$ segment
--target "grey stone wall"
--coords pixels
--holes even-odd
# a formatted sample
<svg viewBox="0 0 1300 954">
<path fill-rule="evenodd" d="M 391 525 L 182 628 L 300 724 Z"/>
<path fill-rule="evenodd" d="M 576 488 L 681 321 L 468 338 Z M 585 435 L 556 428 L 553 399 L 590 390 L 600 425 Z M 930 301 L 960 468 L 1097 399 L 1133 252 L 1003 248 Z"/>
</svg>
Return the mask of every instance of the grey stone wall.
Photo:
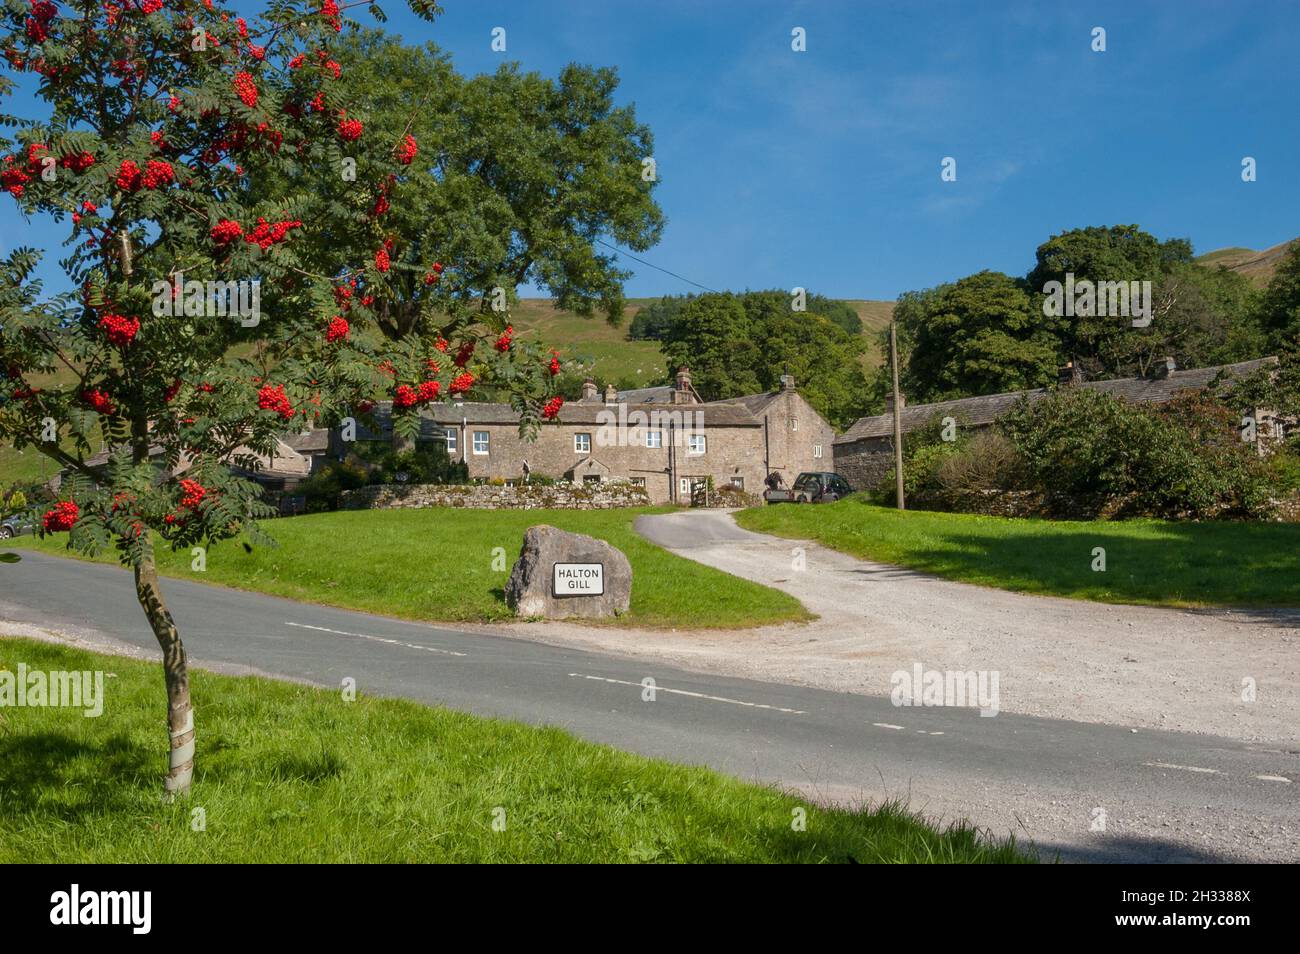
<svg viewBox="0 0 1300 954">
<path fill-rule="evenodd" d="M 872 438 L 834 446 L 834 471 L 846 479 L 854 491 L 870 491 L 875 489 L 890 476 L 894 465 L 893 442 L 888 438 Z"/>
<path fill-rule="evenodd" d="M 547 486 L 533 485 L 509 487 L 488 484 L 478 485 L 377 485 L 344 492 L 341 497 L 343 510 L 368 509 L 454 507 L 477 509 L 563 509 L 590 510 L 645 506 L 650 503 L 644 491 L 627 483 L 609 482 L 594 486 L 562 484 Z"/>
</svg>

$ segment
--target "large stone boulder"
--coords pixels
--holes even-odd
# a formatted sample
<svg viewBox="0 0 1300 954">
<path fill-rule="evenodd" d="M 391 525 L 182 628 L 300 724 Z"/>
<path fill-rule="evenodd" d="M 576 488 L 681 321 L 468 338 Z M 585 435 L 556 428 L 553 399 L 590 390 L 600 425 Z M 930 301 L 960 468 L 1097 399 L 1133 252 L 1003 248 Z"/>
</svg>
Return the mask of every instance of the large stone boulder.
<svg viewBox="0 0 1300 954">
<path fill-rule="evenodd" d="M 627 611 L 630 604 L 632 577 L 630 563 L 623 553 L 606 542 L 589 536 L 563 531 L 547 525 L 538 525 L 526 530 L 522 550 L 505 587 L 506 601 L 518 616 L 557 619 L 573 617 L 592 618 L 611 617 Z"/>
</svg>

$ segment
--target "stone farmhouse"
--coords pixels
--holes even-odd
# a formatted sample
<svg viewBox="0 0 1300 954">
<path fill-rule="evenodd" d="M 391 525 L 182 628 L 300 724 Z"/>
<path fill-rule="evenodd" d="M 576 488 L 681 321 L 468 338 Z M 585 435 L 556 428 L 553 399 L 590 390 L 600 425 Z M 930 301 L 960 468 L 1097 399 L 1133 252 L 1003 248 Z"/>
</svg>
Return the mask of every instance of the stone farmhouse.
<svg viewBox="0 0 1300 954">
<path fill-rule="evenodd" d="M 1091 381 L 1083 381 L 1071 364 L 1061 369 L 1058 386 L 1075 386 L 1093 389 L 1123 398 L 1133 403 L 1167 403 L 1180 391 L 1205 389 L 1221 374 L 1228 380 L 1244 376 L 1261 368 L 1277 364 L 1275 356 L 1233 364 L 1189 370 L 1178 370 L 1172 359 L 1166 359 L 1155 376 Z M 833 439 L 834 470 L 846 478 L 855 491 L 876 487 L 892 473 L 894 463 L 892 406 L 883 414 L 859 418 L 844 434 Z M 952 417 L 959 428 L 987 428 L 1022 399 L 1036 400 L 1050 392 L 1045 388 L 1001 393 L 927 404 L 904 406 L 899 417 L 903 434 L 923 428 L 936 418 Z M 1282 438 L 1281 425 L 1270 412 L 1255 409 L 1253 415 L 1258 422 L 1262 451 L 1271 441 Z"/>
<path fill-rule="evenodd" d="M 833 429 L 798 392 L 793 378 L 786 375 L 777 391 L 712 402 L 702 402 L 691 385 L 689 369 L 681 368 L 671 385 L 618 392 L 609 386 L 602 395 L 589 379 L 579 400 L 565 404 L 555 420 L 544 424 L 534 442 L 519 437 L 519 416 L 509 404 L 471 402 L 435 404 L 423 410 L 419 441 L 444 441 L 450 458 L 465 462 L 471 479 L 522 482 L 533 475 L 580 483 L 627 482 L 643 488 L 653 503 L 690 503 L 695 490 L 711 477 L 714 487 L 731 487 L 753 494 L 762 493 L 767 475 L 778 471 L 788 486 L 801 471 L 832 469 Z M 390 405 L 380 404 L 373 413 L 382 433 L 372 434 L 358 427 L 359 439 L 383 439 L 389 432 Z M 329 450 L 336 455 L 342 450 L 334 436 Z M 320 440 L 304 438 L 301 443 L 319 446 Z"/>
</svg>

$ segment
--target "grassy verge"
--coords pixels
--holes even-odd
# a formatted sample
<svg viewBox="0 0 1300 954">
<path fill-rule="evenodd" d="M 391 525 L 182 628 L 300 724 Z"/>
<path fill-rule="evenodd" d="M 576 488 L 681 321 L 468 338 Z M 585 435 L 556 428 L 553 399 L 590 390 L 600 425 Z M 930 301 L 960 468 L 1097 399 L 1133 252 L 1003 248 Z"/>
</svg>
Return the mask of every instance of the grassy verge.
<svg viewBox="0 0 1300 954">
<path fill-rule="evenodd" d="M 810 618 L 794 597 L 670 554 L 636 534 L 631 522 L 646 509 L 578 512 L 569 510 L 497 511 L 445 508 L 339 512 L 270 521 L 266 526 L 279 547 L 256 547 L 249 553 L 236 543 L 221 544 L 206 555 L 206 572 L 193 572 L 190 551 L 159 551 L 160 572 L 166 575 L 258 591 L 289 598 L 419 620 L 480 621 L 510 617 L 502 590 L 528 527 L 544 523 L 604 539 L 627 554 L 634 572 L 631 611 L 617 622 L 624 625 L 659 627 L 743 627 Z M 67 555 L 65 534 L 44 539 L 18 538 L 12 544 Z M 111 563 L 116 557 L 109 552 L 101 560 Z"/>
<path fill-rule="evenodd" d="M 200 740 L 195 787 L 189 802 L 165 806 L 159 800 L 164 735 L 159 726 L 163 699 L 157 665 L 24 640 L 0 638 L 0 668 L 106 671 L 104 714 L 92 719 L 71 708 L 0 708 L 5 757 L 0 779 L 0 863 L 25 862 L 806 862 L 973 862 L 1025 860 L 1010 842 L 990 843 L 964 825 L 938 830 L 895 806 L 859 811 L 824 809 L 772 789 L 748 785 L 705 769 L 675 765 L 584 742 L 562 731 L 481 718 L 398 700 L 342 701 L 339 693 L 269 680 L 191 673 Z M 193 809 L 202 807 L 206 831 L 192 831 Z M 806 831 L 791 826 L 796 808 L 806 812 Z M 504 811 L 505 831 L 492 828 L 500 810 Z"/>
<path fill-rule="evenodd" d="M 1213 605 L 1300 606 L 1300 525 L 1268 523 L 1170 522 L 1153 520 L 1070 522 L 911 511 L 901 513 L 852 498 L 831 505 L 766 507 L 737 513 L 737 523 L 751 530 L 815 541 L 855 556 L 916 569 L 955 580 L 1012 590 L 1107 602 L 1181 606 Z M 1105 572 L 1092 569 L 1098 546 L 1105 550 Z"/>
</svg>

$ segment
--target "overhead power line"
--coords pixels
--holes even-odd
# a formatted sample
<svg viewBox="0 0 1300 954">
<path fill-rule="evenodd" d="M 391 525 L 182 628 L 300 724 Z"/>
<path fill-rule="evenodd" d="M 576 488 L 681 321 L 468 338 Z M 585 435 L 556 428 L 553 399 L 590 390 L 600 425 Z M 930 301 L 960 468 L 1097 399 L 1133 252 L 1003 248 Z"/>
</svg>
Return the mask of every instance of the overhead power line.
<svg viewBox="0 0 1300 954">
<path fill-rule="evenodd" d="M 671 271 L 644 260 L 598 238 L 595 240 L 600 244 L 639 263 L 706 291 L 717 293 L 716 290 Z"/>
</svg>

